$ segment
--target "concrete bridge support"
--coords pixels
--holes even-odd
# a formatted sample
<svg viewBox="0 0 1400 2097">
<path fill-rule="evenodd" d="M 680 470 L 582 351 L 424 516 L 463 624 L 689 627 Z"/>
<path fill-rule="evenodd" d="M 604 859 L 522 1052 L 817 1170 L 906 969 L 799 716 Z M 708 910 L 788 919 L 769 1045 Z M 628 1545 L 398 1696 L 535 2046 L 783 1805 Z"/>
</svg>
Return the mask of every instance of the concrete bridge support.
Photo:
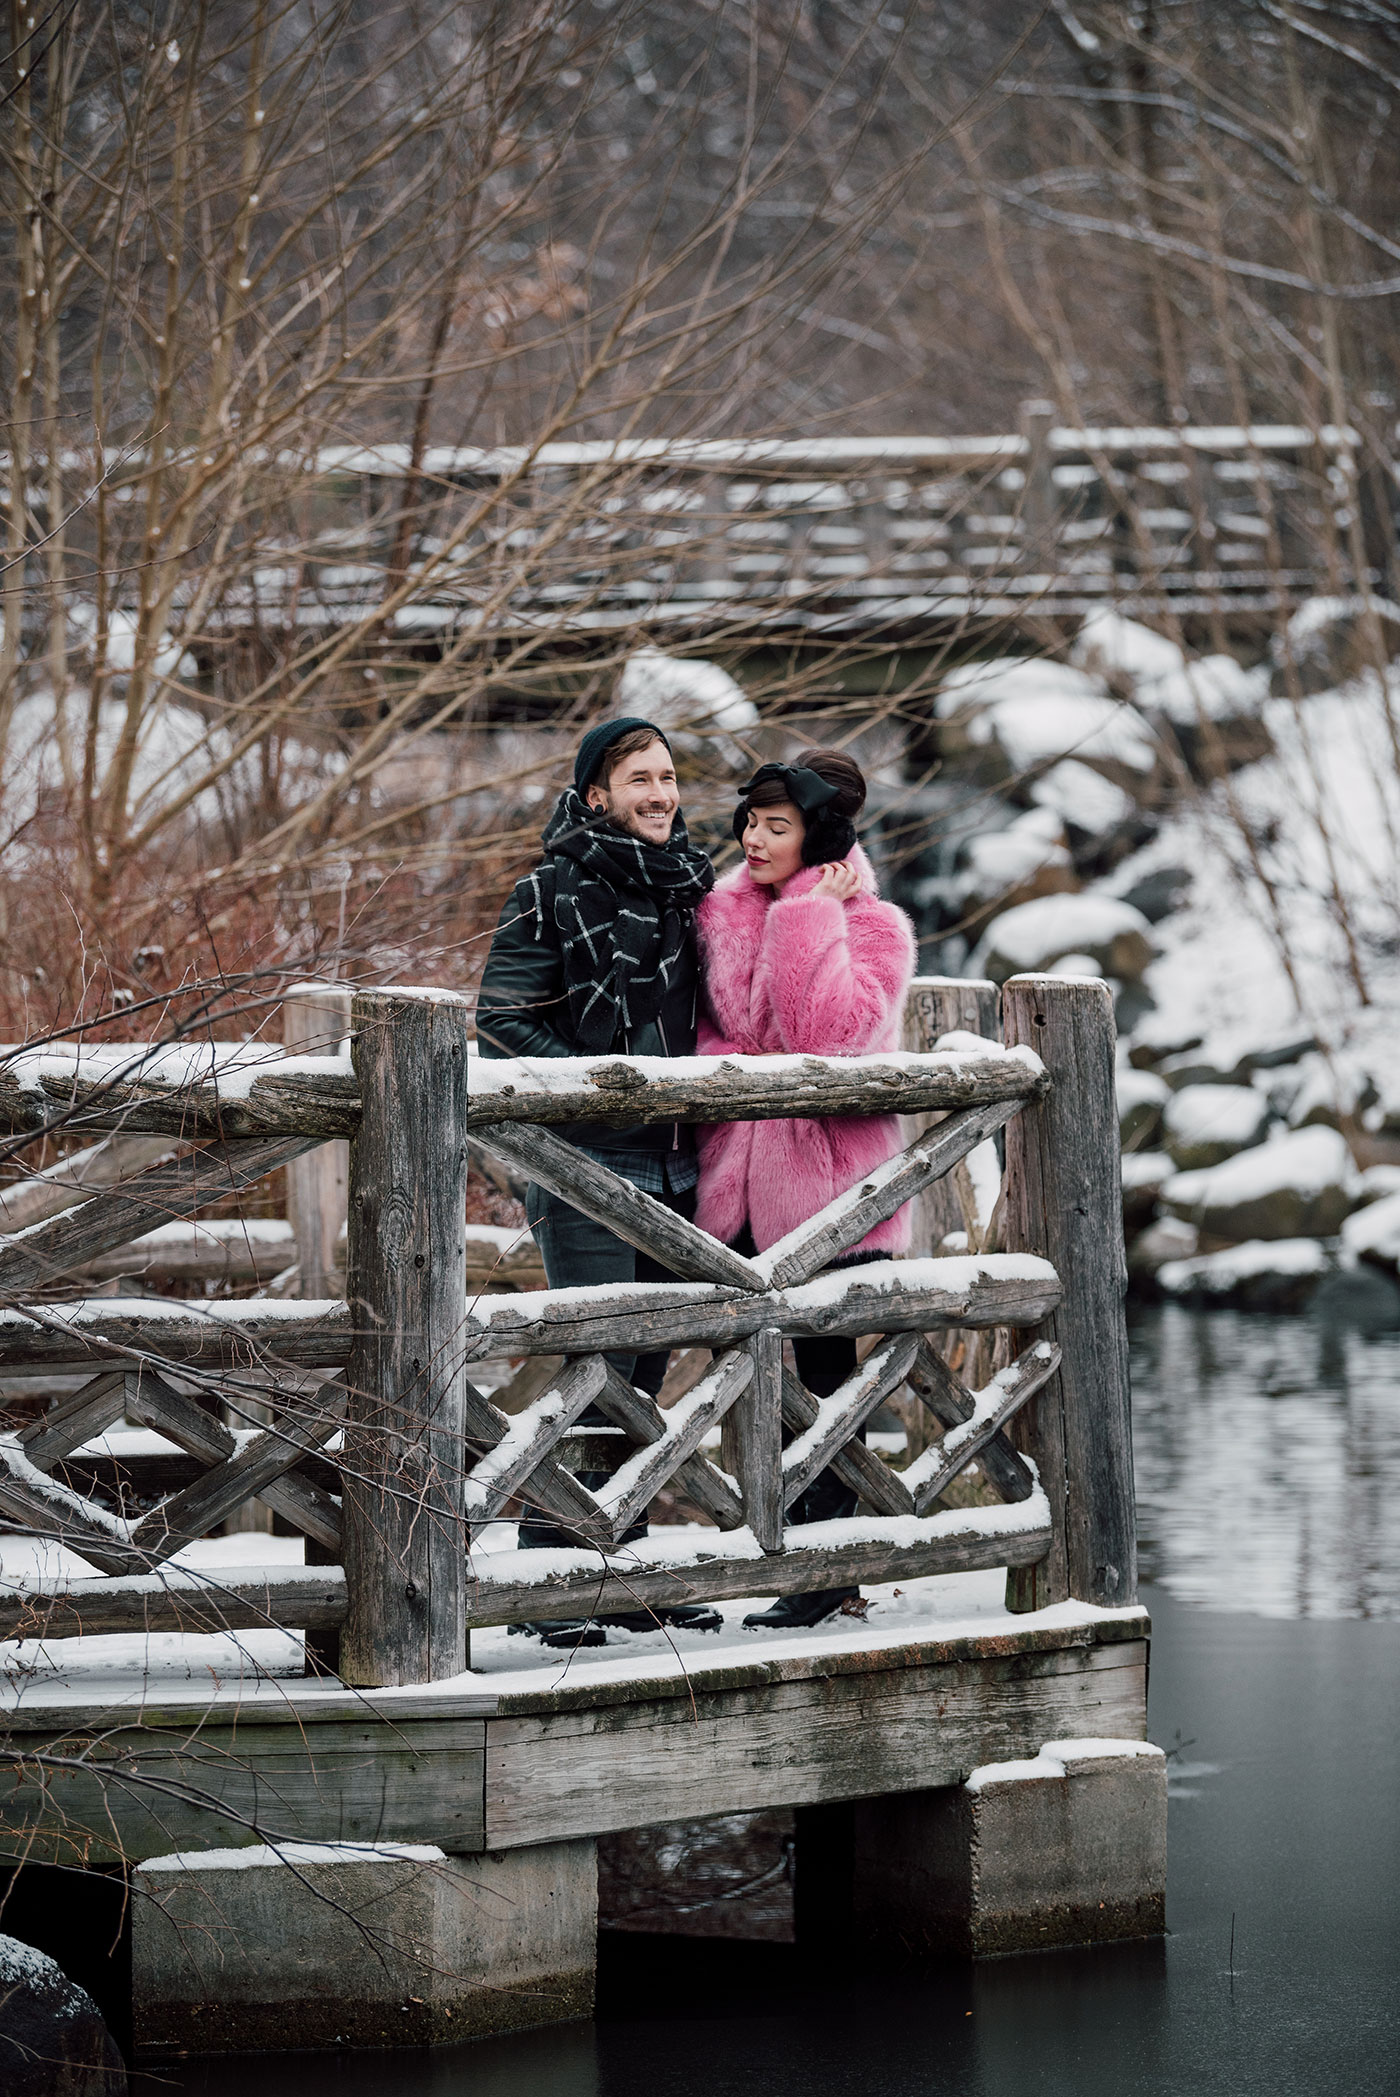
<svg viewBox="0 0 1400 2097">
<path fill-rule="evenodd" d="M 1035 1759 L 984 1765 L 961 1785 L 858 1802 L 853 1816 L 852 1909 L 860 1940 L 912 1953 L 934 1951 L 974 1957 L 1147 1937 L 1165 1930 L 1166 1776 L 1162 1750 L 1134 1740 L 1065 1740 L 1048 1742 Z"/>
<path fill-rule="evenodd" d="M 181 2054 L 441 2043 L 586 2016 L 592 2011 L 596 1957 L 597 1882 L 596 1841 L 578 1840 L 473 1856 L 449 1856 L 431 1846 L 303 1844 L 152 1859 L 132 1873 L 133 2037 L 139 2057 L 154 2062 Z"/>
</svg>

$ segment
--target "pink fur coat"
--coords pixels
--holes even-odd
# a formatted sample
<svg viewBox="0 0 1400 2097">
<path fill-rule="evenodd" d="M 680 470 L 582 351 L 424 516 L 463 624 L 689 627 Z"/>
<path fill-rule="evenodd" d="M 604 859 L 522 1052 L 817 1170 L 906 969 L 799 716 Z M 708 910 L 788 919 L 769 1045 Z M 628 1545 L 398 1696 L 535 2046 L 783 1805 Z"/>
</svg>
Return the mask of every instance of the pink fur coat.
<svg viewBox="0 0 1400 2097">
<path fill-rule="evenodd" d="M 787 883 L 781 897 L 752 880 L 746 865 L 721 881 L 701 905 L 696 919 L 704 990 L 697 1046 L 698 1054 L 798 1052 L 856 1056 L 899 1047 L 903 1004 L 916 957 L 912 928 L 901 910 L 880 898 L 870 863 L 858 846 L 849 857 L 862 876 L 862 890 L 847 903 L 813 893 L 823 869 L 805 867 Z M 748 1221 L 758 1250 L 765 1250 L 899 1150 L 902 1141 L 896 1116 L 726 1123 L 697 1131 L 700 1165 L 697 1220 L 712 1236 L 731 1242 Z M 860 1250 L 903 1251 L 910 1241 L 908 1208 L 867 1235 Z"/>
</svg>

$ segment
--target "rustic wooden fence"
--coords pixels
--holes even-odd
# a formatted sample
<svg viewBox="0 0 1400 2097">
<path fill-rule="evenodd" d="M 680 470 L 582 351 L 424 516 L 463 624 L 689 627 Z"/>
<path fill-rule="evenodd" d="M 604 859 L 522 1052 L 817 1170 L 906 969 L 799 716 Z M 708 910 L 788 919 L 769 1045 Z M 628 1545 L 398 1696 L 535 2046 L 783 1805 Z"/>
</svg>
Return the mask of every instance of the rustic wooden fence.
<svg viewBox="0 0 1400 2097">
<path fill-rule="evenodd" d="M 1008 1565 L 1014 1606 L 1132 1600 L 1135 1578 L 1111 1001 L 1104 984 L 1022 976 L 1001 993 L 1004 1045 L 992 1041 L 992 987 L 925 984 L 910 1005 L 913 1048 L 889 1056 L 490 1062 L 472 1055 L 466 1001 L 440 991 L 355 991 L 349 1054 L 36 1049 L 0 1075 L 0 1127 L 164 1140 L 166 1154 L 75 1206 L 1 1239 L 0 1373 L 88 1369 L 88 1378 L 0 1446 L 0 1521 L 76 1551 L 99 1576 L 15 1584 L 0 1597 L 0 1636 L 149 1629 L 302 1628 L 351 1684 L 422 1683 L 463 1671 L 471 1627 Z M 745 1259 L 559 1139 L 553 1128 L 574 1122 L 791 1118 L 893 1111 L 917 1118 L 904 1151 L 759 1258 Z M 190 1213 L 283 1165 L 335 1175 L 335 1144 L 349 1143 L 345 1297 L 181 1303 L 149 1298 L 38 1305 L 28 1295 L 176 1213 Z M 676 1282 L 475 1296 L 468 1277 L 463 1224 L 469 1144 L 558 1195 L 667 1265 Z M 932 1197 L 955 1166 L 1004 1130 L 1001 1251 L 864 1263 L 823 1271 L 908 1200 Z M 64 1465 L 119 1418 L 153 1427 L 197 1466 L 196 1475 L 132 1518 L 112 1513 Z M 256 1499 L 306 1536 L 313 1565 L 203 1574 L 171 1568 L 173 1555 Z M 666 1411 L 623 1381 L 604 1355 L 656 1348 L 712 1350 L 700 1380 Z M 784 1341 L 827 1333 L 877 1340 L 841 1389 L 817 1400 L 783 1364 Z M 936 1438 L 899 1473 L 859 1439 L 868 1417 L 901 1386 L 929 1412 Z M 979 1390 L 954 1375 L 936 1337 L 956 1328 L 1029 1336 Z M 563 1551 L 482 1551 L 479 1532 L 524 1498 L 576 1539 Z M 621 1458 L 595 1491 L 569 1468 L 577 1421 L 592 1404 L 611 1422 Z M 836 1525 L 787 1519 L 805 1488 L 829 1465 L 858 1493 L 864 1513 Z M 715 1524 L 620 1540 L 670 1480 Z M 472 1382 L 475 1363 L 520 1362 L 517 1391 L 541 1357 L 560 1363 L 520 1411 Z M 998 1506 L 940 1510 L 940 1496 L 975 1456 L 1000 1497 Z M 725 1422 L 720 1464 L 701 1446 Z"/>
</svg>

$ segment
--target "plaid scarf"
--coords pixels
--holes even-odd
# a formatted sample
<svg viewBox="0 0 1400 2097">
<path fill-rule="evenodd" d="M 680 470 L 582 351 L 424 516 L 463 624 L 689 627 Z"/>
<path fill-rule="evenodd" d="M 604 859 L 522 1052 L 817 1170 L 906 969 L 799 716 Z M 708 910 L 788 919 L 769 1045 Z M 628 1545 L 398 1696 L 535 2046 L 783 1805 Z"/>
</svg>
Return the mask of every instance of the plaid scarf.
<svg viewBox="0 0 1400 2097">
<path fill-rule="evenodd" d="M 679 811 L 667 845 L 652 844 L 621 830 L 590 809 L 576 789 L 567 788 L 561 796 L 541 841 L 555 869 L 554 921 L 560 940 L 570 1018 L 575 1041 L 584 1053 L 609 1049 L 621 1028 L 626 1039 L 657 1018 L 686 951 L 695 910 L 716 879 L 707 855 L 692 846 Z"/>
</svg>

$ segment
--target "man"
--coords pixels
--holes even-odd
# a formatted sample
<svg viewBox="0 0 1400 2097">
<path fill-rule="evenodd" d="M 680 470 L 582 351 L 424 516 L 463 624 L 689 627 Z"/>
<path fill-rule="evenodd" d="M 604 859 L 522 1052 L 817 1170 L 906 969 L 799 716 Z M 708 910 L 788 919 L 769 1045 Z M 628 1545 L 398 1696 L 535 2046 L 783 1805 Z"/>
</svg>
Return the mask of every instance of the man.
<svg viewBox="0 0 1400 2097">
<path fill-rule="evenodd" d="M 515 888 L 504 906 L 485 969 L 476 1009 L 481 1054 L 492 1056 L 690 1055 L 695 1052 L 698 990 L 693 914 L 715 879 L 708 858 L 688 842 L 670 746 L 662 732 L 646 720 L 625 716 L 590 729 L 577 752 L 573 786 L 563 792 L 543 835 L 544 859 Z M 557 1197 L 531 1185 L 526 1212 L 552 1287 L 676 1279 L 669 1271 Z M 688 1219 L 694 1216 L 698 1172 L 691 1130 L 676 1124 L 644 1124 L 616 1130 L 578 1123 L 559 1132 L 581 1150 Z M 654 1397 L 665 1375 L 667 1353 L 609 1356 L 621 1374 Z M 600 1623 L 540 1627 L 551 1644 L 602 1643 Z M 561 1545 L 572 1540 L 549 1523 L 528 1519 L 521 1526 L 521 1545 Z M 715 1611 L 673 1609 L 660 1612 L 665 1621 L 693 1628 L 718 1628 Z M 655 1628 L 646 1614 L 605 1620 L 629 1628 Z M 602 1417 L 591 1408 L 581 1425 Z"/>
</svg>

